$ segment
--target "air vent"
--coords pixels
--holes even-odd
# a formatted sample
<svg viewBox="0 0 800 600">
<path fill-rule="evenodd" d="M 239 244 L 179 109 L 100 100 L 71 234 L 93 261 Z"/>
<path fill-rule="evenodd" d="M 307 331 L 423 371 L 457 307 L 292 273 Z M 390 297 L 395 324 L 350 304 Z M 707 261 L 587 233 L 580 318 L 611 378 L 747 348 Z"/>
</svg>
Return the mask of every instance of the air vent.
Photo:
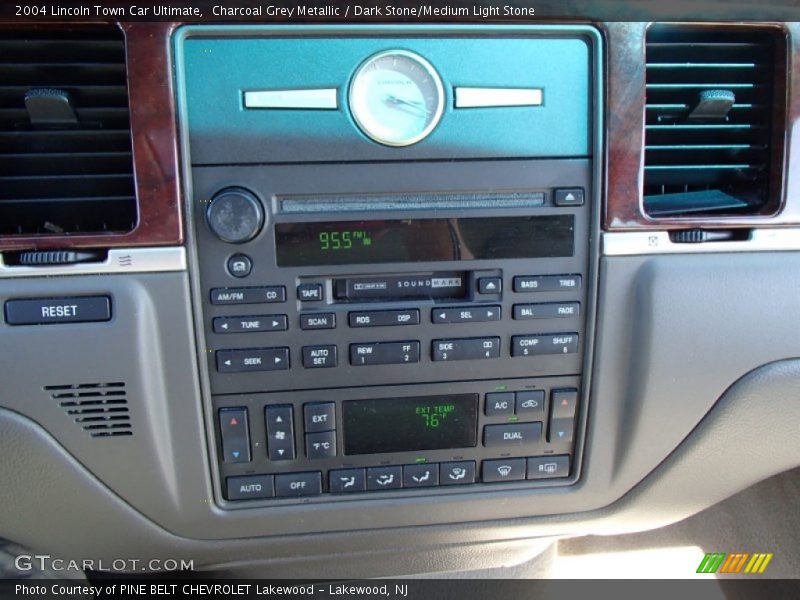
<svg viewBox="0 0 800 600">
<path fill-rule="evenodd" d="M 136 213 L 124 38 L 119 28 L 110 26 L 67 29 L 39 28 L 0 28 L 0 235 L 77 234 L 130 231 L 135 225 Z"/>
<path fill-rule="evenodd" d="M 774 105 L 779 40 L 772 30 L 747 27 L 729 29 L 658 25 L 648 31 L 646 43 L 646 109 L 644 203 L 645 211 L 653 217 L 686 216 L 701 214 L 758 214 L 769 208 L 771 194 L 777 195 L 779 176 L 773 177 L 771 167 L 781 168 L 776 158 L 775 127 L 781 120 L 784 107 Z"/>
<path fill-rule="evenodd" d="M 121 381 L 111 383 L 97 383 L 45 386 L 44 390 L 50 393 L 50 397 L 58 403 L 74 421 L 93 437 L 131 436 L 132 432 L 125 386 Z"/>
</svg>

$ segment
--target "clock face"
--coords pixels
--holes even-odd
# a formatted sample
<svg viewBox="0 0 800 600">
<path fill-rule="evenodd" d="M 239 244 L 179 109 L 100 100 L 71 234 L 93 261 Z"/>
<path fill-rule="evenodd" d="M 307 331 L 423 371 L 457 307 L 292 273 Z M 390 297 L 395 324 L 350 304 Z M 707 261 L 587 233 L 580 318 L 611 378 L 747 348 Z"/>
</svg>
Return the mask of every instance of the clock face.
<svg viewBox="0 0 800 600">
<path fill-rule="evenodd" d="M 390 146 L 407 146 L 421 141 L 433 131 L 441 118 L 444 106 L 444 91 L 441 79 L 432 65 L 419 55 L 404 50 L 389 50 L 372 56 L 360 66 L 353 77 L 349 92 L 349 104 L 352 116 L 363 133 L 376 142 Z"/>
</svg>

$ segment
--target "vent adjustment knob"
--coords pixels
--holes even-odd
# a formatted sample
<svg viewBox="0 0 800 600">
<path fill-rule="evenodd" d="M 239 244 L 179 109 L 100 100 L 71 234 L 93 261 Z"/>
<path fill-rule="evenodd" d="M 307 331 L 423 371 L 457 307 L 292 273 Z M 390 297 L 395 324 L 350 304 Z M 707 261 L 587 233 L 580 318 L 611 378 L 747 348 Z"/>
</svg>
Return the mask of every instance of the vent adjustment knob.
<svg viewBox="0 0 800 600">
<path fill-rule="evenodd" d="M 206 221 L 212 232 L 221 240 L 228 243 L 244 243 L 254 238 L 260 231 L 264 223 L 264 212 L 261 202 L 253 193 L 241 188 L 227 188 L 217 193 L 211 200 L 206 212 Z"/>
</svg>

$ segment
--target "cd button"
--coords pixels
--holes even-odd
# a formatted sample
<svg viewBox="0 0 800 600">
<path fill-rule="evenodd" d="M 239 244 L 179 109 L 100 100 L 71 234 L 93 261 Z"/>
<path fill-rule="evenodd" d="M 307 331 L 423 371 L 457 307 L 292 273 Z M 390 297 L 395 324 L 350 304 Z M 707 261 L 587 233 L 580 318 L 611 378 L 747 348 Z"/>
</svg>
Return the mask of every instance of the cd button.
<svg viewBox="0 0 800 600">
<path fill-rule="evenodd" d="M 482 477 L 484 482 L 500 482 L 507 481 L 524 480 L 526 476 L 526 458 L 514 458 L 512 459 L 490 460 L 483 461 L 482 466 Z"/>
<path fill-rule="evenodd" d="M 449 462 L 440 464 L 440 478 L 439 476 L 440 485 L 453 485 L 470 484 L 475 482 L 475 478 L 476 470 L 474 461 L 460 461 L 456 462 Z"/>
</svg>

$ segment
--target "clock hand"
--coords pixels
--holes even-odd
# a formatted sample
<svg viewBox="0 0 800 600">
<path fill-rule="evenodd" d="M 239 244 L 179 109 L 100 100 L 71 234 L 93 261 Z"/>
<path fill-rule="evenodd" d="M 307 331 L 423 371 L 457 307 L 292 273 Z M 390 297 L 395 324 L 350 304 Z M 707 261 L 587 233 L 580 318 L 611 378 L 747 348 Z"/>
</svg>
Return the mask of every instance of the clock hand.
<svg viewBox="0 0 800 600">
<path fill-rule="evenodd" d="M 426 109 L 423 103 L 407 100 L 390 94 L 385 97 L 386 102 L 392 105 L 401 106 L 405 106 L 413 109 L 423 116 L 428 116 L 431 112 L 427 109 Z"/>
</svg>

